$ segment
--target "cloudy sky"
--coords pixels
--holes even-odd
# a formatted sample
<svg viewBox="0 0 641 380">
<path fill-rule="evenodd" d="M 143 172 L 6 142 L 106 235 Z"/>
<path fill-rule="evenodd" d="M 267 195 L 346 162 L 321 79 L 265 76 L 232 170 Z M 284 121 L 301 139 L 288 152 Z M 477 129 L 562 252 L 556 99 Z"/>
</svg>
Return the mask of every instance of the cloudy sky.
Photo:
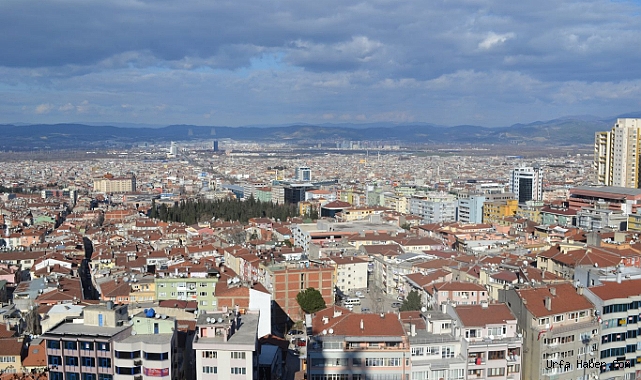
<svg viewBox="0 0 641 380">
<path fill-rule="evenodd" d="M 48 1 L 2 0 L 0 10 L 0 122 L 116 122 L 153 124 L 240 125 L 263 124 L 373 122 L 427 122 L 448 125 L 466 124 L 500 126 L 572 115 L 608 116 L 641 110 L 641 1 L 565 0 L 319 0 L 180 0 L 54 0 Z"/>
</svg>

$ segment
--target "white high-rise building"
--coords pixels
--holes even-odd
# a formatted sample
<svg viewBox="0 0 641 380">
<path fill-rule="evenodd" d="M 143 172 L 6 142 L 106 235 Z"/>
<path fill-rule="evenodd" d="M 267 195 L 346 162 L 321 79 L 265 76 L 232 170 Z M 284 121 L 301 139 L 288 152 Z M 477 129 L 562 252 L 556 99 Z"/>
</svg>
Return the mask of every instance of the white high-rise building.
<svg viewBox="0 0 641 380">
<path fill-rule="evenodd" d="M 638 146 L 641 141 L 641 119 L 624 118 L 626 119 L 618 119 L 610 132 L 597 132 L 595 136 L 595 148 L 594 164 L 597 174 L 597 182 L 602 185 L 632 188 L 637 188 L 641 187 L 641 177 L 639 171 L 639 161 Z"/>
<path fill-rule="evenodd" d="M 310 168 L 305 166 L 301 166 L 301 167 L 296 168 L 295 173 L 296 180 L 304 182 L 310 182 L 312 178 L 311 175 L 311 170 Z"/>
<path fill-rule="evenodd" d="M 542 200 L 542 191 L 543 169 L 537 166 L 532 167 L 521 167 L 513 169 L 510 178 L 510 191 L 515 194 L 519 204 L 523 204 L 528 201 L 533 200 Z"/>
</svg>

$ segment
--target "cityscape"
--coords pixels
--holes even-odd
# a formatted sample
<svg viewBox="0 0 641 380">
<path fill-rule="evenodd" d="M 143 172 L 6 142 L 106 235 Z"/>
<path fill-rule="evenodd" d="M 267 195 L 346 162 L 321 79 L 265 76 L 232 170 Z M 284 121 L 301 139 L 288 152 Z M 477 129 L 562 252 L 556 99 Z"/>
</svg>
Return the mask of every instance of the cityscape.
<svg viewBox="0 0 641 380">
<path fill-rule="evenodd" d="M 56 379 L 316 379 L 635 379 L 641 369 L 641 330 L 637 331 L 641 316 L 641 195 L 637 145 L 641 140 L 641 119 L 619 118 L 609 131 L 595 132 L 593 147 L 576 147 L 574 153 L 522 149 L 522 156 L 483 147 L 420 148 L 361 141 L 308 147 L 220 139 L 138 143 L 130 147 L 104 148 L 74 157 L 11 161 L 2 167 L 1 298 L 4 329 L 0 366 L 4 375 Z"/>
<path fill-rule="evenodd" d="M 641 0 L 592 0 L 518 1 L 458 0 L 436 1 L 383 0 L 267 1 L 61 0 L 40 2 L 0 0 L 0 372 L 0 380 L 641 380 L 641 69 Z"/>
</svg>

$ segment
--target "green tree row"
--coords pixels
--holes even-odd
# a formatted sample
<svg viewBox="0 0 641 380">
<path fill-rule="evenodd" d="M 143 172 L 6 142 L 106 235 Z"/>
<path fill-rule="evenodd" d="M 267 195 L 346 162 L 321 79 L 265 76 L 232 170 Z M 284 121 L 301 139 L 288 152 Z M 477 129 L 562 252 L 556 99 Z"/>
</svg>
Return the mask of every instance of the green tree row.
<svg viewBox="0 0 641 380">
<path fill-rule="evenodd" d="M 158 206 L 153 200 L 149 217 L 159 219 L 165 221 L 182 222 L 188 224 L 194 224 L 200 221 L 208 221 L 212 219 L 217 219 L 227 221 L 238 221 L 242 223 L 247 223 L 250 218 L 261 217 L 279 219 L 284 221 L 291 217 L 299 216 L 297 206 L 288 204 L 281 205 L 270 202 L 262 202 L 251 198 L 244 201 L 236 199 L 214 200 L 185 200 L 172 206 L 168 206 L 164 202 Z"/>
</svg>

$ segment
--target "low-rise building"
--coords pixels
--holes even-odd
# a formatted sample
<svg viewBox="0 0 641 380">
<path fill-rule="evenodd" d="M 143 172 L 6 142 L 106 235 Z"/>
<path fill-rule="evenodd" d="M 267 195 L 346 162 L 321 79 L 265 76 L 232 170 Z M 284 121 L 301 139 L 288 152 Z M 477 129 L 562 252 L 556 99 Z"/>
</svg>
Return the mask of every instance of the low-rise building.
<svg viewBox="0 0 641 380">
<path fill-rule="evenodd" d="M 192 345 L 195 356 L 196 379 L 245 379 L 250 380 L 258 378 L 258 359 L 259 349 L 257 333 L 259 316 L 257 312 L 249 312 L 242 314 L 236 310 L 227 312 L 209 313 L 200 313 L 196 325 L 196 332 Z"/>
</svg>

